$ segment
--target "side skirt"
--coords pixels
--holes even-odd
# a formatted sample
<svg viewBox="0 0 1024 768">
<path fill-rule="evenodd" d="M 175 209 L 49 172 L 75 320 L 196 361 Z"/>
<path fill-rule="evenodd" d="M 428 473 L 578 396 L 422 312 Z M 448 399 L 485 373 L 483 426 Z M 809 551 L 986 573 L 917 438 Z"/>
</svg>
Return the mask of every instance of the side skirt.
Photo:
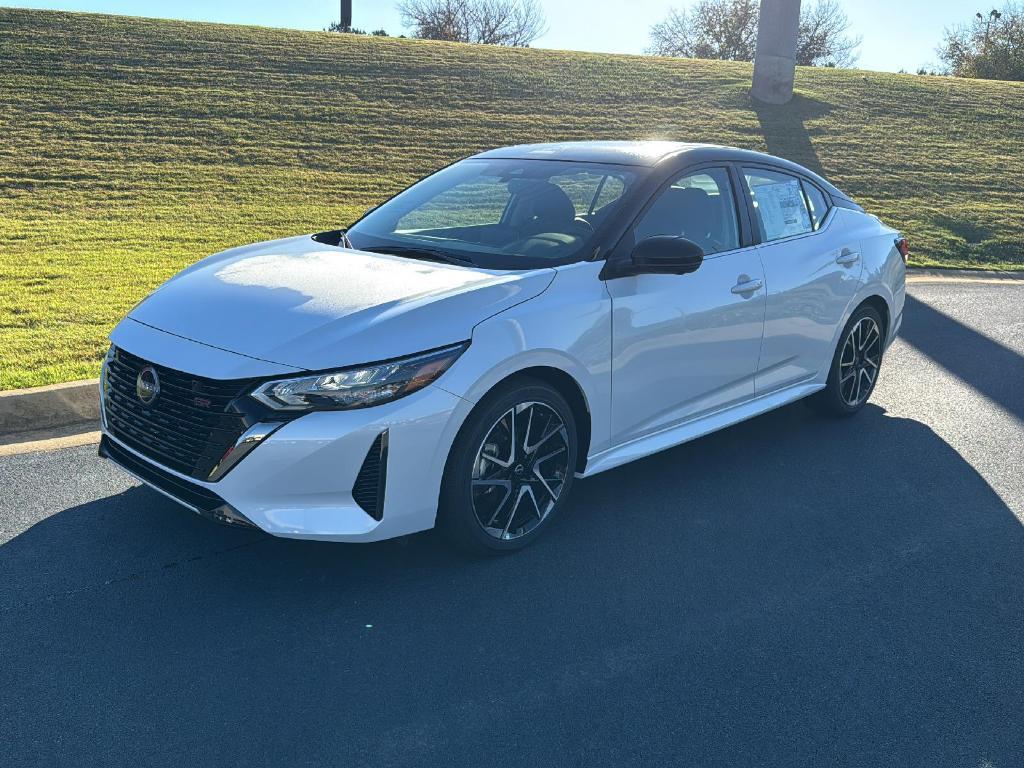
<svg viewBox="0 0 1024 768">
<path fill-rule="evenodd" d="M 824 383 L 810 381 L 757 397 L 752 400 L 730 407 L 634 440 L 599 453 L 589 458 L 585 472 L 579 477 L 588 477 L 645 457 L 760 415 L 808 396 L 824 388 Z"/>
</svg>

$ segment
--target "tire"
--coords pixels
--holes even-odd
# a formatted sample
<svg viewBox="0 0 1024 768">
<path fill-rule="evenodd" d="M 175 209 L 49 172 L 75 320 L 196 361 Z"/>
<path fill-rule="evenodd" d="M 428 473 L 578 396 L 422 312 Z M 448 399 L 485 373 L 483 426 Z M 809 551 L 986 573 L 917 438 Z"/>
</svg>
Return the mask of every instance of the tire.
<svg viewBox="0 0 1024 768">
<path fill-rule="evenodd" d="M 440 495 L 437 526 L 445 537 L 459 549 L 474 554 L 497 554 L 518 550 L 531 544 L 546 530 L 566 502 L 572 488 L 578 452 L 578 430 L 572 410 L 560 393 L 544 382 L 522 376 L 502 384 L 480 401 L 459 431 L 447 461 Z"/>
<path fill-rule="evenodd" d="M 884 322 L 877 310 L 869 305 L 862 305 L 854 313 L 844 328 L 832 361 L 825 388 L 808 399 L 807 403 L 820 412 L 836 416 L 848 417 L 856 414 L 864 407 L 871 395 L 877 382 L 884 352 Z"/>
</svg>

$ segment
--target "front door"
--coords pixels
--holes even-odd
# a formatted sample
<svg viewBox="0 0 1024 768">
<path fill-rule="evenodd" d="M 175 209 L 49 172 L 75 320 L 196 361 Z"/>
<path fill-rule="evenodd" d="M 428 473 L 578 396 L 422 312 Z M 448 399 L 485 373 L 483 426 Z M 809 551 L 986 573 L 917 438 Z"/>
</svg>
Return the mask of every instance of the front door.
<svg viewBox="0 0 1024 768">
<path fill-rule="evenodd" d="M 685 174 L 663 190 L 634 227 L 633 243 L 657 235 L 681 235 L 701 245 L 707 257 L 696 272 L 685 275 L 642 275 L 611 280 L 607 283 L 612 299 L 612 443 L 621 444 L 752 398 L 762 336 L 765 307 L 765 278 L 756 247 L 741 248 L 735 195 L 726 168 L 708 168 Z"/>
</svg>

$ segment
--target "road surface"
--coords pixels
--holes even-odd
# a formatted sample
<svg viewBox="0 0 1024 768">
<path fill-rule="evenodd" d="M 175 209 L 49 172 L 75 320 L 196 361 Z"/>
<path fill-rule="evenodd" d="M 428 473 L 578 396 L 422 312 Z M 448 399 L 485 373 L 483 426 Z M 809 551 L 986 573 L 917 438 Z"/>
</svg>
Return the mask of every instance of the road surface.
<svg viewBox="0 0 1024 768">
<path fill-rule="evenodd" d="M 0 766 L 321 765 L 444 766 L 1018 766 L 1024 747 L 1024 284 L 914 283 L 902 339 L 889 352 L 873 402 L 855 420 L 831 421 L 796 405 L 578 484 L 575 502 L 537 545 L 512 557 L 479 561 L 456 556 L 431 534 L 364 547 L 292 542 L 210 524 L 133 481 L 95 457 L 95 445 L 0 458 Z"/>
</svg>

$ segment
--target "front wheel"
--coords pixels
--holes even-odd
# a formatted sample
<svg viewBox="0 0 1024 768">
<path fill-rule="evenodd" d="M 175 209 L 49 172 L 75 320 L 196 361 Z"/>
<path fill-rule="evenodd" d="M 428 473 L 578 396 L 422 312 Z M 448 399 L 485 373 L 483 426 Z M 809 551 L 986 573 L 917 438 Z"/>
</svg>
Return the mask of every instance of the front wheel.
<svg viewBox="0 0 1024 768">
<path fill-rule="evenodd" d="M 859 412 L 867 402 L 873 391 L 879 375 L 884 348 L 883 323 L 881 316 L 873 307 L 866 305 L 857 309 L 845 327 L 831 365 L 825 389 L 812 396 L 808 402 L 820 410 L 836 415 L 849 416 Z"/>
<path fill-rule="evenodd" d="M 571 408 L 558 391 L 540 381 L 524 378 L 509 382 L 487 396 L 470 415 L 455 441 L 446 467 L 439 505 L 438 526 L 448 539 L 462 549 L 478 553 L 497 553 L 519 549 L 528 545 L 540 535 L 564 504 L 572 486 L 577 459 L 578 444 L 575 420 Z"/>
</svg>

